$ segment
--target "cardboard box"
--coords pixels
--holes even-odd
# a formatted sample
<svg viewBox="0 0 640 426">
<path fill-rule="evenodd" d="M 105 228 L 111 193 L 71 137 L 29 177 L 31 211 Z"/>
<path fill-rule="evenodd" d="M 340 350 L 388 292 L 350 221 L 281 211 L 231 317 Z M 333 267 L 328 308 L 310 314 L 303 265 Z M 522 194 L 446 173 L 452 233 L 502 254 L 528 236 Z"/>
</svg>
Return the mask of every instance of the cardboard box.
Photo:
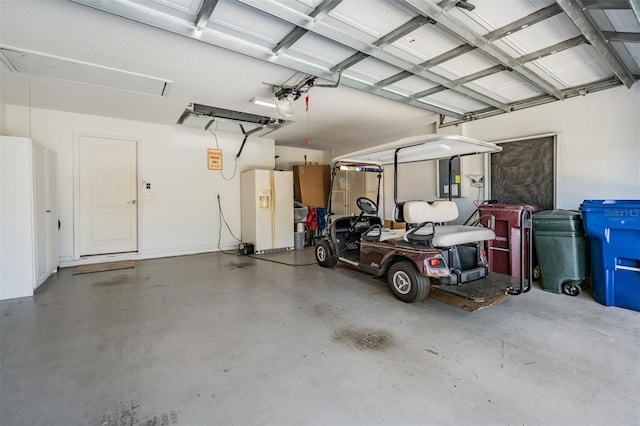
<svg viewBox="0 0 640 426">
<path fill-rule="evenodd" d="M 384 220 L 383 228 L 394 229 L 406 229 L 406 224 L 403 222 L 395 222 L 387 220 Z"/>
<path fill-rule="evenodd" d="M 329 195 L 330 181 L 330 166 L 326 165 L 298 165 L 293 166 L 294 184 L 294 194 L 295 200 L 309 207 L 310 209 L 319 207 L 326 208 Z"/>
</svg>

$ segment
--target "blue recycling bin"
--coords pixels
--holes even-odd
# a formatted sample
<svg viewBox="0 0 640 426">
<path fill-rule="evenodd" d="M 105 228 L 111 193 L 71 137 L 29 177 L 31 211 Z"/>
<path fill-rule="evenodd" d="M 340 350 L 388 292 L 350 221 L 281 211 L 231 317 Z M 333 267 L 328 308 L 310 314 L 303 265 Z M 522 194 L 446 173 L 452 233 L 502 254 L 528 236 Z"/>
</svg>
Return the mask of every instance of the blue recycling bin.
<svg viewBox="0 0 640 426">
<path fill-rule="evenodd" d="M 590 240 L 591 266 L 594 299 L 605 306 L 615 306 L 640 311 L 640 200 L 586 200 L 581 204 L 580 209 L 583 219 L 584 228 Z"/>
</svg>

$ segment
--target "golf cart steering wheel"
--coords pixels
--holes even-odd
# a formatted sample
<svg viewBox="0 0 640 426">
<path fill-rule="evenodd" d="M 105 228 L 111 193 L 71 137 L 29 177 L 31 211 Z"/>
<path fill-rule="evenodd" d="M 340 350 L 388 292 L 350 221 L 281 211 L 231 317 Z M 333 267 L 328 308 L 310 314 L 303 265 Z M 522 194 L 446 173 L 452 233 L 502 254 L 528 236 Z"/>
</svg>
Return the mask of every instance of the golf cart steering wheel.
<svg viewBox="0 0 640 426">
<path fill-rule="evenodd" d="M 376 214 L 378 209 L 376 203 L 370 199 L 369 199 L 365 197 L 359 197 L 356 201 L 357 207 L 361 210 L 362 214 Z"/>
<path fill-rule="evenodd" d="M 357 206 L 361 211 L 359 215 L 351 220 L 351 225 L 348 231 L 348 236 L 355 232 L 356 225 L 362 218 L 366 214 L 373 214 L 377 213 L 377 207 L 376 203 L 369 199 L 365 197 L 359 197 L 356 201 Z"/>
</svg>

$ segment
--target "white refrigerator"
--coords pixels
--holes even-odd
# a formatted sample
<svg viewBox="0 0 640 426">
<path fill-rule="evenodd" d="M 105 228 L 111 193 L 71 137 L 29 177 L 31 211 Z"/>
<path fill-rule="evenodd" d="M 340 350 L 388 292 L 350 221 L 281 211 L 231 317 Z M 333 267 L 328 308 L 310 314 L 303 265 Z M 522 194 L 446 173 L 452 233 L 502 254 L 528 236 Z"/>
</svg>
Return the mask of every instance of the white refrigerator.
<svg viewBox="0 0 640 426">
<path fill-rule="evenodd" d="M 292 171 L 257 170 L 247 170 L 241 174 L 241 203 L 242 243 L 254 243 L 254 250 L 258 253 L 286 249 L 292 249 L 294 245 L 294 238 L 293 175 Z"/>
</svg>

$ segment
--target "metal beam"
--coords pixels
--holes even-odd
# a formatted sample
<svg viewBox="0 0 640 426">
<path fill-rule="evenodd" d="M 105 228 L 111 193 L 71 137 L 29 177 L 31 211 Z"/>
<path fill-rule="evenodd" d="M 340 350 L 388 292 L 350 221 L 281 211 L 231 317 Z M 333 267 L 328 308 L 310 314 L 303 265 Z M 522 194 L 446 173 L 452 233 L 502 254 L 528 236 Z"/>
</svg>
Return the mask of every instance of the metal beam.
<svg viewBox="0 0 640 426">
<path fill-rule="evenodd" d="M 455 7 L 459 0 L 441 0 L 438 4 L 438 6 L 442 8 L 444 11 L 449 10 Z"/>
<path fill-rule="evenodd" d="M 615 77 L 595 82 L 582 86 L 578 86 L 562 90 L 566 99 L 578 96 L 584 96 L 587 94 L 609 89 L 621 85 L 620 80 Z M 441 123 L 440 127 L 446 127 L 468 123 L 468 122 L 503 114 L 505 113 L 498 109 L 483 109 L 466 114 L 464 119 Z M 513 111 L 529 108 L 557 101 L 557 99 L 549 95 L 542 95 L 522 100 L 509 104 Z"/>
<path fill-rule="evenodd" d="M 348 34 L 322 22 L 309 17 L 279 2 L 267 2 L 260 0 L 238 0 L 240 2 L 285 21 L 304 28 L 348 47 L 366 54 L 389 64 L 425 78 L 435 83 L 440 84 L 483 103 L 508 111 L 508 106 L 490 97 L 463 86 L 458 86 L 450 80 L 436 73 L 427 70 L 417 64 L 386 51 L 371 43 L 354 38 Z"/>
<path fill-rule="evenodd" d="M 411 95 L 411 98 L 416 99 L 418 99 L 429 96 L 433 94 L 441 92 L 447 89 L 446 87 L 440 85 Z"/>
<path fill-rule="evenodd" d="M 354 65 L 369 56 L 366 54 L 361 52 L 357 52 L 348 58 L 332 67 L 330 70 L 331 72 L 335 72 L 346 69 Z"/>
<path fill-rule="evenodd" d="M 507 70 L 507 68 L 502 65 L 497 65 L 492 67 L 491 67 L 466 76 L 459 79 L 455 80 L 455 83 L 460 84 L 465 84 L 472 81 L 491 75 Z"/>
<path fill-rule="evenodd" d="M 276 58 L 270 48 L 261 44 L 248 42 L 244 39 L 225 32 L 223 28 L 212 26 L 202 32 L 198 40 L 209 44 L 296 71 L 330 81 L 335 81 L 339 78 L 339 74 L 300 58 L 284 53 Z M 122 7 L 118 2 L 107 2 L 93 3 L 82 0 L 71 0 L 101 10 L 187 37 L 193 38 L 193 22 L 185 20 L 179 20 L 167 14 L 155 13 L 149 13 L 143 9 L 126 5 Z M 463 114 L 424 102 L 420 102 L 407 96 L 381 89 L 346 75 L 342 75 L 340 85 L 345 86 L 382 97 L 427 111 L 459 119 L 464 118 Z"/>
<path fill-rule="evenodd" d="M 396 41 L 423 25 L 430 22 L 429 18 L 422 16 L 417 16 L 401 26 L 393 30 L 373 43 L 376 46 L 382 48 Z M 354 65 L 369 56 L 368 55 L 358 52 L 330 69 L 334 72 L 348 68 Z"/>
<path fill-rule="evenodd" d="M 484 35 L 488 40 L 493 41 L 514 33 L 558 14 L 562 13 L 562 9 L 556 4 L 552 5 L 537 11 L 514 22 L 497 29 Z M 449 51 L 443 53 L 422 63 L 421 66 L 428 68 L 435 66 L 476 49 L 477 48 L 468 44 L 464 44 Z"/>
<path fill-rule="evenodd" d="M 273 49 L 273 53 L 277 53 L 292 46 L 297 41 L 308 31 L 300 27 L 296 27 L 279 42 Z M 333 9 L 339 4 L 340 4 L 342 0 L 325 0 L 317 6 L 309 15 L 311 17 L 317 19 L 322 19 Z"/>
<path fill-rule="evenodd" d="M 539 50 L 530 53 L 522 56 L 516 59 L 518 63 L 522 64 L 548 56 L 586 43 L 586 38 L 583 36 L 578 36 L 573 38 Z"/>
<path fill-rule="evenodd" d="M 207 25 L 214 10 L 219 0 L 204 0 L 200 9 L 194 22 L 195 27 L 200 30 L 204 29 Z"/>
<path fill-rule="evenodd" d="M 640 43 L 640 33 L 621 32 L 617 32 L 601 31 L 602 35 L 606 42 L 613 42 L 634 43 Z"/>
<path fill-rule="evenodd" d="M 515 60 L 520 64 L 540 59 L 544 57 L 585 43 L 586 41 L 585 36 L 580 36 L 567 40 L 518 58 Z M 466 76 L 453 81 L 455 84 L 462 85 L 478 79 L 510 69 L 502 65 L 497 65 Z M 438 86 L 415 94 L 410 97 L 417 99 L 445 90 L 446 88 L 442 86 Z M 390 84 L 408 76 L 402 76 L 403 72 L 383 80 L 375 85 L 380 87 L 385 83 Z"/>
<path fill-rule="evenodd" d="M 518 64 L 513 58 L 503 51 L 492 44 L 490 40 L 477 33 L 467 26 L 459 22 L 447 14 L 440 8 L 427 0 L 405 0 L 406 3 L 414 8 L 418 12 L 435 20 L 438 24 L 467 43 L 480 49 L 499 63 L 511 69 L 525 80 L 535 87 L 559 99 L 563 98 L 563 93 L 550 83 L 529 69 Z"/>
<path fill-rule="evenodd" d="M 403 71 L 399 73 L 375 83 L 376 88 L 377 87 L 384 87 L 392 84 L 396 82 L 409 77 L 413 75 L 414 74 L 408 71 Z"/>
<path fill-rule="evenodd" d="M 627 88 L 631 88 L 635 81 L 629 70 L 623 64 L 613 49 L 603 38 L 598 29 L 592 22 L 590 18 L 574 0 L 556 0 L 559 5 L 583 34 L 596 51 L 599 57 L 604 64 L 613 71 L 613 72 Z"/>
<path fill-rule="evenodd" d="M 583 7 L 586 9 L 594 10 L 601 10 L 630 9 L 629 4 L 621 0 L 582 0 L 581 2 Z"/>
<path fill-rule="evenodd" d="M 493 41 L 512 34 L 556 15 L 562 13 L 562 9 L 555 3 L 549 6 L 532 13 L 511 23 L 490 32 L 484 35 L 486 39 Z"/>
<path fill-rule="evenodd" d="M 630 6 L 636 18 L 636 20 L 640 25 L 640 0 L 629 0 Z"/>
<path fill-rule="evenodd" d="M 500 65 L 496 65 L 496 66 L 488 68 L 466 76 L 456 80 L 454 80 L 454 84 L 462 85 L 474 80 L 475 80 L 507 70 L 504 66 Z M 436 86 L 436 87 L 420 92 L 411 95 L 411 98 L 417 99 L 421 98 L 446 90 L 446 87 L 442 86 Z"/>
<path fill-rule="evenodd" d="M 426 68 L 430 68 L 459 56 L 460 56 L 475 49 L 475 47 L 468 44 L 464 44 L 453 49 L 443 53 L 424 62 L 420 64 Z"/>
<path fill-rule="evenodd" d="M 428 23 L 436 24 L 434 20 L 433 22 L 430 18 L 423 16 L 416 16 L 399 27 L 391 31 L 373 43 L 375 45 L 382 48 L 396 41 L 420 27 Z"/>
<path fill-rule="evenodd" d="M 521 30 L 529 26 L 542 21 L 563 12 L 562 9 L 555 3 L 520 19 L 486 34 L 485 37 L 491 41 L 496 40 Z M 475 49 L 475 47 L 468 44 L 464 44 L 420 64 L 422 67 L 429 68 L 452 59 Z M 332 68 L 332 71 L 343 69 L 353 65 L 366 57 L 366 55 L 356 54 Z M 383 87 L 411 76 L 406 71 L 397 74 L 375 84 L 378 87 Z M 401 33 L 400 30 L 408 24 L 418 18 L 427 19 L 422 15 L 420 15 L 403 26 L 391 32 L 373 44 L 380 45 L 379 42 L 383 40 L 391 34 L 395 32 Z M 453 0 L 449 2 L 441 1 L 438 5 L 444 9 L 443 4 L 450 4 L 449 9 L 455 6 L 458 0 Z M 424 91 L 430 94 L 436 93 L 431 90 Z M 402 34 L 399 38 L 407 34 L 412 30 Z M 504 67 L 500 67 L 498 72 L 504 70 Z M 435 92 L 447 89 L 443 87 Z M 520 61 L 521 64 L 527 61 Z"/>
</svg>

